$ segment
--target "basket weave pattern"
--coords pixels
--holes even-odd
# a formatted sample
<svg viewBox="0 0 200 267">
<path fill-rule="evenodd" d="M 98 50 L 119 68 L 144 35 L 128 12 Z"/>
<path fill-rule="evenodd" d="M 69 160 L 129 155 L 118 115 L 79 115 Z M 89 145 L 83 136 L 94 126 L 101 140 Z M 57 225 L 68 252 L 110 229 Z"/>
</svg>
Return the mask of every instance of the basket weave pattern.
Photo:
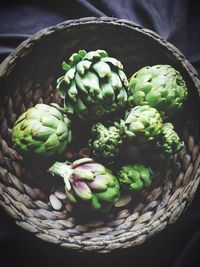
<svg viewBox="0 0 200 267">
<path fill-rule="evenodd" d="M 200 88 L 199 80 L 196 72 L 179 51 L 160 37 L 148 30 L 127 21 L 107 18 L 88 18 L 64 23 L 40 32 L 30 39 L 21 44 L 1 65 L 0 70 L 1 85 L 2 89 L 0 107 L 0 204 L 5 210 L 16 222 L 20 227 L 33 233 L 38 237 L 46 241 L 58 244 L 63 247 L 75 249 L 81 251 L 89 251 L 108 252 L 114 249 L 139 245 L 152 235 L 161 231 L 169 224 L 175 222 L 182 212 L 190 203 L 197 189 L 200 179 L 199 127 L 198 122 L 199 118 L 193 116 L 196 109 L 199 113 L 197 104 L 193 106 L 186 119 L 182 132 L 185 146 L 173 159 L 170 168 L 161 183 L 154 185 L 147 194 L 144 200 L 136 204 L 132 202 L 125 207 L 114 209 L 111 213 L 87 222 L 80 221 L 71 213 L 65 209 L 58 211 L 53 210 L 48 199 L 48 193 L 42 184 L 34 181 L 32 173 L 26 168 L 21 156 L 12 148 L 11 135 L 13 125 L 20 114 L 37 103 L 48 103 L 55 102 L 59 103 L 60 99 L 55 92 L 55 81 L 59 74 L 61 61 L 80 48 L 103 48 L 107 46 L 123 62 L 130 73 L 129 67 L 131 60 L 136 62 L 135 69 L 142 65 L 145 59 L 145 50 L 143 60 L 133 58 L 131 52 L 128 60 L 125 50 L 132 49 L 129 41 L 123 51 L 117 44 L 111 48 L 105 40 L 99 39 L 98 34 L 93 34 L 89 40 L 83 39 L 76 39 L 77 33 L 82 26 L 82 31 L 88 35 L 98 27 L 100 37 L 107 26 L 109 32 L 113 28 L 113 40 L 121 38 L 116 34 L 118 29 L 127 35 L 126 31 L 136 33 L 136 40 L 140 35 L 147 39 L 152 47 L 157 42 L 161 52 L 165 51 L 175 58 L 174 65 L 180 68 L 188 81 L 188 84 L 196 90 Z M 52 41 L 57 43 L 54 48 L 54 42 L 51 46 L 50 52 L 46 52 L 47 60 L 40 60 L 47 43 Z M 173 62 L 169 55 L 165 61 Z M 150 64 L 152 59 L 149 55 Z M 64 41 L 66 39 L 71 41 Z"/>
</svg>

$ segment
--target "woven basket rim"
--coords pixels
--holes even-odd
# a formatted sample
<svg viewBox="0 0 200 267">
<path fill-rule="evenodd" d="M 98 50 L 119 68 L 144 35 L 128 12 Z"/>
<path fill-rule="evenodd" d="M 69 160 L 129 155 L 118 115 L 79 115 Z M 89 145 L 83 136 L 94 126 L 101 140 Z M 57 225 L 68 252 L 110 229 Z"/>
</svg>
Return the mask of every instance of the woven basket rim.
<svg viewBox="0 0 200 267">
<path fill-rule="evenodd" d="M 119 27 L 125 27 L 134 30 L 143 34 L 157 41 L 160 45 L 165 47 L 169 52 L 169 53 L 174 55 L 187 73 L 194 85 L 195 89 L 197 89 L 200 98 L 200 83 L 198 73 L 181 52 L 173 45 L 167 41 L 162 37 L 156 33 L 151 30 L 147 29 L 142 26 L 130 21 L 125 19 L 121 19 L 110 17 L 85 17 L 85 18 L 70 20 L 61 23 L 41 30 L 20 44 L 0 65 L 0 80 L 3 81 L 10 73 L 6 71 L 14 68 L 16 62 L 19 57 L 23 57 L 26 53 L 35 43 L 39 41 L 45 36 L 52 34 L 53 32 L 62 30 L 67 28 L 78 27 L 81 25 L 111 25 Z M 65 247 L 77 249 L 81 251 L 85 251 L 84 246 L 91 248 L 87 250 L 103 252 L 108 252 L 114 249 L 118 248 L 114 243 L 122 243 L 131 242 L 125 247 L 134 246 L 138 241 L 138 244 L 143 242 L 146 240 L 146 236 L 148 236 L 148 225 L 144 225 L 146 226 L 138 231 L 137 235 L 133 233 L 128 233 L 115 237 L 114 241 L 106 240 L 102 243 L 104 247 L 103 249 L 98 249 L 95 245 L 99 242 L 94 240 L 86 241 L 82 240 L 79 244 L 80 248 L 73 247 L 73 241 L 67 245 L 62 245 Z M 42 239 L 48 239 L 44 233 L 40 233 L 40 229 L 35 224 L 34 226 L 38 231 L 37 236 Z M 169 220 L 169 214 L 163 214 L 159 217 L 161 221 Z M 184 207 L 183 203 L 186 203 L 185 196 L 181 196 L 179 199 L 179 203 Z M 18 224 L 26 229 L 26 224 Z M 55 242 L 54 238 L 49 240 L 50 242 Z M 136 236 L 137 242 L 133 241 Z M 158 231 L 163 230 L 158 227 Z"/>
</svg>

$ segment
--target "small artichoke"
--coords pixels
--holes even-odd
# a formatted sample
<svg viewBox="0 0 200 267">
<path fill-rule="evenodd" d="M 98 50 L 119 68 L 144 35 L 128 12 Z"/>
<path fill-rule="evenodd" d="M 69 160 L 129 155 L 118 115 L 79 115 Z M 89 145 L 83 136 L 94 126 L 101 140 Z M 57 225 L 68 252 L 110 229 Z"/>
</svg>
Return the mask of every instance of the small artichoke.
<svg viewBox="0 0 200 267">
<path fill-rule="evenodd" d="M 178 135 L 174 130 L 174 126 L 170 123 L 165 123 L 163 127 L 162 128 L 160 136 L 156 143 L 156 148 L 159 155 L 162 159 L 168 158 L 172 155 L 178 152 L 183 146 L 183 141 L 182 143 Z"/>
<path fill-rule="evenodd" d="M 127 165 L 123 166 L 119 172 L 118 177 L 120 184 L 126 188 L 137 191 L 143 190 L 149 187 L 151 184 L 153 176 L 153 172 L 151 168 L 145 167 L 144 165 L 138 164 L 134 164 L 136 165 Z"/>
<path fill-rule="evenodd" d="M 56 162 L 49 170 L 50 173 L 54 175 L 60 176 L 64 179 L 65 185 L 65 190 L 68 198 L 71 203 L 78 204 L 83 207 L 88 208 L 92 210 L 96 210 L 107 211 L 119 198 L 120 194 L 120 190 L 118 181 L 116 177 L 112 174 L 110 170 L 106 169 L 102 164 L 96 163 L 90 158 L 83 158 L 73 162 L 72 165 L 66 163 Z"/>
<path fill-rule="evenodd" d="M 161 129 L 163 125 L 162 119 L 160 114 L 156 109 L 146 105 L 142 106 L 137 106 L 133 108 L 126 114 L 125 121 L 125 134 L 128 140 L 132 142 L 138 142 L 142 144 L 147 144 L 157 138 L 160 133 Z"/>
<path fill-rule="evenodd" d="M 64 76 L 60 77 L 57 81 L 57 88 L 58 92 L 65 102 L 66 112 L 71 113 L 75 113 L 80 119 L 87 120 L 95 120 L 100 118 L 106 114 L 119 110 L 126 105 L 128 97 L 127 93 L 128 87 L 128 82 L 122 66 L 121 62 L 114 58 L 108 56 L 107 52 L 103 50 L 99 50 L 87 52 L 85 50 L 81 50 L 77 53 L 73 53 L 69 60 L 69 64 L 63 62 L 63 68 L 66 72 Z"/>
<path fill-rule="evenodd" d="M 148 105 L 157 109 L 161 114 L 164 119 L 174 114 L 178 110 L 182 107 L 183 103 L 186 99 L 188 94 L 186 84 L 179 72 L 169 65 L 156 65 L 151 67 L 149 66 L 144 67 L 138 71 L 131 77 L 129 87 L 129 91 L 130 93 L 129 98 L 129 102 L 133 105 Z"/>
<path fill-rule="evenodd" d="M 101 123 L 96 123 L 92 128 L 92 137 L 89 142 L 89 144 L 91 148 L 94 155 L 95 156 L 111 161 L 117 156 L 118 156 L 123 140 L 124 129 L 123 124 L 122 124 L 115 122 L 114 124 L 110 125 L 107 127 L 105 126 Z"/>
<path fill-rule="evenodd" d="M 18 151 L 23 154 L 30 154 L 40 156 L 44 156 L 48 157 L 62 154 L 66 149 L 71 140 L 70 120 L 63 114 L 58 105 L 54 104 L 49 105 L 43 104 L 37 104 L 37 105 L 29 109 L 21 115 L 15 123 L 12 132 L 12 139 L 14 148 Z"/>
</svg>

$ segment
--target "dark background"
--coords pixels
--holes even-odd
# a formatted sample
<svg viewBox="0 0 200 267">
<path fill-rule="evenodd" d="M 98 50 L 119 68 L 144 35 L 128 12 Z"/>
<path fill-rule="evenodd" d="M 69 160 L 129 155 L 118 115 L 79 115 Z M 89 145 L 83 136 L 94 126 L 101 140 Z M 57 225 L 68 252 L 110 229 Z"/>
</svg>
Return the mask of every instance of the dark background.
<svg viewBox="0 0 200 267">
<path fill-rule="evenodd" d="M 29 1 L 1 2 L 0 7 L 0 62 L 19 44 L 24 40 L 41 29 L 64 21 L 70 19 L 91 16 L 110 16 L 128 19 L 133 21 L 155 31 L 179 48 L 200 74 L 200 2 L 193 0 L 107 0 L 89 1 L 85 0 L 45 1 Z M 81 254 L 73 251 L 63 250 L 55 246 L 44 242 L 36 238 L 31 234 L 24 231 L 17 227 L 13 221 L 0 209 L 0 267 L 29 267 L 33 266 L 40 267 L 78 266 L 80 264 L 83 266 L 119 266 L 124 265 L 138 267 L 148 266 L 161 267 L 200 267 L 200 190 L 198 190 L 194 199 L 189 208 L 174 225 L 170 225 L 161 233 L 149 240 L 144 244 L 139 247 L 133 248 L 104 255 L 92 254 Z"/>
</svg>

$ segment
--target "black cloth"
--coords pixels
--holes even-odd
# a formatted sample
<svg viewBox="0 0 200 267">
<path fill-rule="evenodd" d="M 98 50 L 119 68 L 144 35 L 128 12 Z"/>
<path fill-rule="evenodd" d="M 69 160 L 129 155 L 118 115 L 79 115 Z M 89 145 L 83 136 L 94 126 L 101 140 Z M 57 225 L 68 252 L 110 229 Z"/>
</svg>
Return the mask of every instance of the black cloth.
<svg viewBox="0 0 200 267">
<path fill-rule="evenodd" d="M 179 48 L 200 74 L 200 1 L 190 0 L 106 0 L 91 1 L 87 0 L 43 1 L 36 1 L 16 1 L 12 3 L 7 2 L 1 2 L 0 9 L 0 62 L 19 44 L 24 40 L 41 29 L 64 21 L 70 19 L 91 16 L 108 16 L 128 19 L 133 21 L 155 31 Z M 9 216 L 0 210 L 0 267 L 33 266 L 70 266 L 78 266 L 79 264 L 90 267 L 95 265 L 104 266 L 120 266 L 122 265 L 140 267 L 146 266 L 163 267 L 200 267 L 200 190 L 198 190 L 194 199 L 189 208 L 174 225 L 169 226 L 159 234 L 138 247 L 115 252 L 106 255 L 88 254 L 80 254 L 74 251 L 63 250 L 54 245 L 46 243 L 34 237 L 34 235 L 26 232 L 17 227 Z"/>
</svg>

